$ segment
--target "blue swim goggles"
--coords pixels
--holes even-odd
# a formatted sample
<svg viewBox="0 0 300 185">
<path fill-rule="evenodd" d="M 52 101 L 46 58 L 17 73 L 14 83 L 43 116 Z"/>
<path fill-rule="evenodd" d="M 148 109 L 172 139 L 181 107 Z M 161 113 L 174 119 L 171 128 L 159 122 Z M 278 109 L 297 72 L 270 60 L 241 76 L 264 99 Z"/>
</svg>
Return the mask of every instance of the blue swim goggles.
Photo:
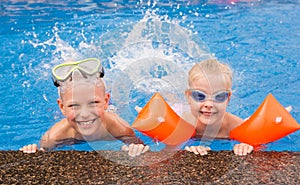
<svg viewBox="0 0 300 185">
<path fill-rule="evenodd" d="M 193 99 L 197 102 L 203 102 L 208 100 L 212 100 L 219 103 L 225 102 L 228 98 L 230 93 L 230 91 L 221 91 L 216 93 L 212 95 L 208 95 L 205 93 L 199 90 L 193 89 L 189 89 L 188 91 Z"/>
<path fill-rule="evenodd" d="M 99 73 L 99 77 L 101 78 L 104 77 L 104 70 L 99 60 L 95 58 L 89 58 L 87 59 L 75 62 L 71 62 L 60 64 L 56 66 L 52 69 L 52 78 L 55 86 L 58 87 L 60 86 L 59 82 L 63 82 L 67 80 L 72 74 L 76 69 L 80 71 L 83 75 L 93 75 L 97 73 Z"/>
</svg>

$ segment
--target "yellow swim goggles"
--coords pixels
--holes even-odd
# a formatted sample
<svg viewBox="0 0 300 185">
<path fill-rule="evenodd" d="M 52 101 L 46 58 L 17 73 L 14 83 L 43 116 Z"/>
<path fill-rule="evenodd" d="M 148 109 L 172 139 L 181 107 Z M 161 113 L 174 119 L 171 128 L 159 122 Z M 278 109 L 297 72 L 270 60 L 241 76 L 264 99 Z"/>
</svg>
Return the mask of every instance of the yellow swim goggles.
<svg viewBox="0 0 300 185">
<path fill-rule="evenodd" d="M 77 68 L 82 74 L 89 75 L 93 75 L 97 73 L 99 73 L 99 77 L 101 78 L 104 77 L 104 70 L 99 60 L 95 58 L 89 58 L 84 60 L 73 62 L 71 62 L 60 64 L 56 66 L 52 69 L 52 75 L 53 81 L 55 86 L 58 87 L 60 86 L 59 82 L 63 82 L 67 80 Z"/>
</svg>

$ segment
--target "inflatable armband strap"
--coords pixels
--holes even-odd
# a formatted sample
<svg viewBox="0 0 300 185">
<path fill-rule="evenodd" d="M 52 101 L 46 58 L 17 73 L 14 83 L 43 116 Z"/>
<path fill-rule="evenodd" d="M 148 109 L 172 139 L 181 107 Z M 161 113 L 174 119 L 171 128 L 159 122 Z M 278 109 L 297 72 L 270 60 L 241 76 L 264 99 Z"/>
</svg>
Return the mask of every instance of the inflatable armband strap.
<svg viewBox="0 0 300 185">
<path fill-rule="evenodd" d="M 136 129 L 154 139 L 156 139 L 168 145 L 177 145 L 182 143 L 188 140 L 195 132 L 195 127 L 182 119 L 176 114 L 159 93 L 155 93 L 146 105 L 139 113 L 135 121 L 133 122 L 132 127 Z"/>
<path fill-rule="evenodd" d="M 255 146 L 268 143 L 274 141 L 283 137 L 299 129 L 300 129 L 300 125 L 296 121 L 290 114 L 275 98 L 272 94 L 269 94 L 264 101 L 250 118 L 234 129 L 230 133 L 230 138 L 245 143 Z"/>
</svg>

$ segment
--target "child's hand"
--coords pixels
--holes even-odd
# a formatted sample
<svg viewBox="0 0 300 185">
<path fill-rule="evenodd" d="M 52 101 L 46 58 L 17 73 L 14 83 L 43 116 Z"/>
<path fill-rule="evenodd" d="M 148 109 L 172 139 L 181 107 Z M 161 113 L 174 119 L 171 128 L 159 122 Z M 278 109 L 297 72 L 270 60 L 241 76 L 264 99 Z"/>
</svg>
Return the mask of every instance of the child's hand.
<svg viewBox="0 0 300 185">
<path fill-rule="evenodd" d="M 246 155 L 249 153 L 251 153 L 253 150 L 253 146 L 249 145 L 245 143 L 239 143 L 241 144 L 237 144 L 235 145 L 233 150 L 234 150 L 235 155 L 245 156 Z"/>
<path fill-rule="evenodd" d="M 186 150 L 190 152 L 193 152 L 195 154 L 200 154 L 201 156 L 206 155 L 209 153 L 207 152 L 211 150 L 211 149 L 210 147 L 204 146 L 186 146 L 185 149 Z"/>
<path fill-rule="evenodd" d="M 22 148 L 18 149 L 24 153 L 34 153 L 38 151 L 38 147 L 37 144 L 31 144 L 24 146 Z M 44 149 L 42 148 L 39 150 L 44 151 Z"/>
<path fill-rule="evenodd" d="M 121 148 L 122 151 L 128 151 L 129 156 L 133 157 L 138 156 L 148 151 L 150 147 L 148 145 L 138 144 L 132 144 L 134 143 L 130 144 L 128 147 L 127 145 L 123 145 Z"/>
</svg>

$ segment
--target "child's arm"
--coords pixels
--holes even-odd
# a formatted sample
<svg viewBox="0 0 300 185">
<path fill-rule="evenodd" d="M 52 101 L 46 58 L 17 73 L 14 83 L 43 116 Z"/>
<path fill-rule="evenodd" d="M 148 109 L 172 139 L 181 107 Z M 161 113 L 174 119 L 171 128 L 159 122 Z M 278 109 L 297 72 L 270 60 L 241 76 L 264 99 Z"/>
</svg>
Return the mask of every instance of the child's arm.
<svg viewBox="0 0 300 185">
<path fill-rule="evenodd" d="M 26 145 L 19 149 L 21 151 L 24 153 L 35 153 L 40 150 L 41 151 L 46 151 L 52 149 L 50 148 L 54 148 L 55 144 L 52 144 L 52 146 L 50 146 L 50 143 L 48 139 L 47 139 L 49 136 L 49 129 L 42 137 L 42 139 L 40 141 L 40 149 L 37 144 L 32 144 Z"/>
<path fill-rule="evenodd" d="M 107 129 L 110 133 L 111 135 L 120 140 L 125 144 L 121 149 L 123 151 L 128 151 L 128 154 L 133 157 L 138 156 L 143 153 L 147 152 L 149 150 L 149 146 L 145 145 L 144 144 L 139 138 L 137 138 L 134 132 L 128 123 L 117 115 L 113 113 L 107 112 L 106 111 L 105 119 L 107 127 Z"/>
<path fill-rule="evenodd" d="M 245 156 L 246 155 L 252 152 L 254 147 L 248 144 L 244 143 L 238 143 L 240 144 L 235 144 L 233 150 L 235 155 Z M 228 128 L 228 137 L 230 132 L 232 130 L 243 123 L 244 121 L 243 119 L 237 116 L 230 113 L 227 113 L 228 125 L 231 125 Z"/>
<path fill-rule="evenodd" d="M 224 121 L 224 124 L 222 125 L 221 132 L 219 136 L 219 138 L 228 138 L 229 136 L 230 131 L 236 127 L 242 124 L 244 120 L 237 116 L 230 113 L 226 113 Z M 253 148 L 254 147 L 245 143 L 240 143 L 235 145 L 233 150 L 236 155 L 247 155 L 247 154 L 252 152 Z M 202 145 L 198 146 L 186 146 L 185 149 L 186 150 L 190 152 L 193 152 L 194 154 L 207 155 L 211 148 L 206 146 L 200 146 Z"/>
<path fill-rule="evenodd" d="M 60 121 L 56 123 L 47 131 L 45 133 L 42 137 L 40 141 L 40 149 L 37 144 L 31 144 L 21 147 L 23 148 L 18 149 L 24 153 L 34 153 L 38 151 L 38 150 L 43 151 L 47 151 L 52 149 L 61 144 L 62 144 L 63 141 L 69 137 L 69 131 L 68 124 L 66 124 L 67 120 L 65 118 Z"/>
<path fill-rule="evenodd" d="M 234 144 L 234 148 L 233 150 L 236 155 L 238 155 L 243 156 L 248 154 L 252 152 L 254 148 L 254 147 L 248 144 L 244 143 L 240 143 L 235 145 Z M 287 108 L 286 106 L 286 110 L 289 112 L 291 112 L 292 108 L 292 106 L 288 106 Z M 243 123 L 244 120 L 239 124 L 239 125 Z M 244 119 L 246 120 L 249 118 Z"/>
</svg>

